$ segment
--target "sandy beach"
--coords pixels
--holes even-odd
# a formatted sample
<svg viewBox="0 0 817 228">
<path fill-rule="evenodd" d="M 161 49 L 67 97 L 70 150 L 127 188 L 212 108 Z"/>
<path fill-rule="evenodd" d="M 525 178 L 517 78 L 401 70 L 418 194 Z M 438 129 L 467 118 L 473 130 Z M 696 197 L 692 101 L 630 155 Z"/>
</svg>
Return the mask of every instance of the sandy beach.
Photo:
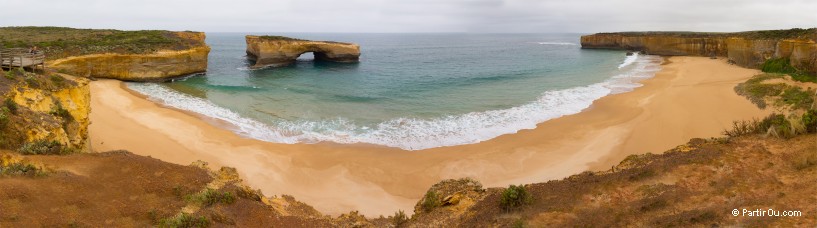
<svg viewBox="0 0 817 228">
<path fill-rule="evenodd" d="M 732 87 L 760 72 L 727 64 L 725 59 L 711 59 L 704 57 L 671 57 L 654 78 L 641 81 L 645 85 L 630 92 L 608 96 L 594 102 L 592 106 L 583 112 L 539 123 L 536 129 L 522 131 L 475 144 L 410 151 L 371 145 L 343 145 L 331 143 L 307 144 L 279 144 L 260 141 L 239 136 L 212 120 L 204 119 L 194 114 L 163 107 L 127 90 L 120 81 L 100 80 L 91 83 L 92 101 L 90 136 L 93 150 L 98 152 L 122 149 L 174 163 L 186 165 L 198 160 L 206 161 L 214 168 L 221 166 L 235 167 L 247 183 L 269 195 L 286 194 L 313 206 L 321 212 L 333 215 L 357 210 L 368 216 L 388 215 L 398 210 L 411 212 L 416 202 L 431 185 L 443 179 L 469 177 L 479 180 L 487 187 L 538 182 L 562 178 L 588 170 L 606 170 L 630 154 L 659 153 L 695 138 L 716 137 L 735 120 L 759 118 L 768 114 L 771 110 L 760 110 L 746 99 L 735 94 Z"/>
</svg>

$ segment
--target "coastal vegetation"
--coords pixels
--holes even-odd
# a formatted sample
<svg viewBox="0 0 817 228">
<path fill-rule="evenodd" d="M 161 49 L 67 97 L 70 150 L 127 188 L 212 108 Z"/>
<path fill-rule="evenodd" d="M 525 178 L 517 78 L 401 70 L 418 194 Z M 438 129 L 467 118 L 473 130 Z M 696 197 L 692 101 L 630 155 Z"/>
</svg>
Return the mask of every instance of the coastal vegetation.
<svg viewBox="0 0 817 228">
<path fill-rule="evenodd" d="M 234 203 L 236 199 L 232 192 L 222 192 L 215 190 L 211 188 L 206 188 L 204 191 L 197 194 L 188 196 L 187 199 L 190 201 L 194 202 L 203 206 L 211 206 L 217 203 L 230 204 Z"/>
<path fill-rule="evenodd" d="M 500 203 L 503 209 L 510 211 L 518 208 L 524 205 L 530 204 L 532 200 L 532 196 L 526 190 L 525 186 L 521 185 L 511 185 L 503 191 L 501 196 Z"/>
<path fill-rule="evenodd" d="M 264 40 L 275 40 L 292 41 L 306 41 L 302 39 L 288 37 L 282 36 L 264 35 L 262 36 L 257 36 L 260 38 Z"/>
<path fill-rule="evenodd" d="M 190 214 L 186 213 L 181 213 L 173 217 L 164 219 L 159 222 L 159 227 L 166 228 L 189 228 L 208 227 L 210 226 L 210 222 L 206 217 L 202 216 L 194 216 Z"/>
<path fill-rule="evenodd" d="M 428 191 L 423 198 L 422 201 L 421 205 L 423 210 L 427 212 L 432 210 L 438 206 L 440 205 L 440 200 L 436 192 L 432 190 L 433 191 Z"/>
<path fill-rule="evenodd" d="M 797 81 L 806 82 L 817 82 L 817 76 L 796 68 L 790 64 L 790 58 L 772 58 L 765 61 L 760 67 L 763 72 L 772 73 L 787 74 L 791 76 L 793 80 Z"/>
<path fill-rule="evenodd" d="M 39 177 L 45 176 L 49 173 L 41 167 L 26 161 L 18 156 L 10 154 L 4 153 L 0 155 L 0 177 L 7 176 L 16 176 Z"/>
<path fill-rule="evenodd" d="M 133 54 L 144 54 L 151 53 L 161 50 L 183 50 L 199 45 L 197 41 L 181 36 L 174 32 L 155 30 L 133 31 L 126 31 L 107 29 L 80 29 L 61 27 L 0 27 L 0 48 L 28 48 L 36 46 L 45 53 L 48 60 L 60 59 L 71 56 L 106 53 Z"/>
<path fill-rule="evenodd" d="M 738 84 L 734 89 L 737 94 L 747 97 L 753 103 L 763 110 L 771 103 L 777 107 L 793 109 L 808 109 L 813 107 L 815 92 L 815 88 L 803 88 L 793 85 L 789 85 L 781 81 L 769 82 L 773 79 L 785 80 L 787 76 L 783 74 L 769 73 L 754 76 L 745 82 Z"/>
</svg>

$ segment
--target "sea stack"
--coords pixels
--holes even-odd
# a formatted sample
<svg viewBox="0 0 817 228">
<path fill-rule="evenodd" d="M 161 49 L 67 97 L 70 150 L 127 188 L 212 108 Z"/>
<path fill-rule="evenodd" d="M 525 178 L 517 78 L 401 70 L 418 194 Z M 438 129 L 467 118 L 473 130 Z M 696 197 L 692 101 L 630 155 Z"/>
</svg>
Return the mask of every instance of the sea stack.
<svg viewBox="0 0 817 228">
<path fill-rule="evenodd" d="M 294 63 L 301 54 L 308 52 L 313 52 L 316 61 L 326 61 L 348 63 L 353 63 L 359 61 L 360 52 L 359 45 L 351 43 L 347 43 L 328 41 L 311 41 L 279 36 L 259 36 L 247 35 L 246 38 L 247 47 L 246 51 L 248 58 L 255 61 L 253 68 L 258 68 L 267 66 L 271 66 L 275 67 L 288 65 Z"/>
</svg>

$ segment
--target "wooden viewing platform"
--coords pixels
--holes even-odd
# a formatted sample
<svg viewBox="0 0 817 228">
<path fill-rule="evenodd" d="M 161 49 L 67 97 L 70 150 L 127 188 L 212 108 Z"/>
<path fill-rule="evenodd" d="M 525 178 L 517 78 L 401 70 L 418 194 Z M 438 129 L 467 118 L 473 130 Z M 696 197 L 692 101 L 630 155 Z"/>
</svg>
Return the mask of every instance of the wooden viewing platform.
<svg viewBox="0 0 817 228">
<path fill-rule="evenodd" d="M 41 66 L 44 70 L 45 55 L 42 51 L 35 53 L 31 53 L 28 49 L 22 48 L 12 48 L 8 49 L 0 49 L 0 67 L 6 68 L 23 67 L 27 67 L 34 68 L 37 66 Z"/>
</svg>

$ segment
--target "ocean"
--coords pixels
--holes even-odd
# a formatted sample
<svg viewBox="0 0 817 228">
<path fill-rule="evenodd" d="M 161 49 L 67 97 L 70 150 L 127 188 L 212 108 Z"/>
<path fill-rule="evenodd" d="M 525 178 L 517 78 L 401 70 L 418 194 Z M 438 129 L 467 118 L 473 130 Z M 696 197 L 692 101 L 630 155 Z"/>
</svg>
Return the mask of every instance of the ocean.
<svg viewBox="0 0 817 228">
<path fill-rule="evenodd" d="M 303 54 L 295 64 L 281 68 L 248 69 L 253 64 L 246 59 L 244 33 L 208 33 L 207 42 L 212 47 L 207 73 L 163 83 L 126 83 L 129 88 L 167 106 L 197 113 L 230 125 L 228 128 L 243 136 L 277 143 L 314 143 L 318 142 L 365 143 L 414 150 L 475 143 L 524 129 L 532 129 L 539 123 L 566 115 L 575 114 L 590 106 L 594 100 L 615 93 L 627 92 L 639 86 L 639 81 L 653 76 L 660 68 L 661 59 L 657 56 L 637 55 L 626 56 L 624 51 L 580 49 L 579 34 L 477 34 L 461 33 L 439 34 L 333 34 L 307 33 L 303 34 L 269 33 L 303 39 L 351 42 L 361 45 L 360 63 L 334 63 L 314 61 L 311 53 Z"/>
</svg>

